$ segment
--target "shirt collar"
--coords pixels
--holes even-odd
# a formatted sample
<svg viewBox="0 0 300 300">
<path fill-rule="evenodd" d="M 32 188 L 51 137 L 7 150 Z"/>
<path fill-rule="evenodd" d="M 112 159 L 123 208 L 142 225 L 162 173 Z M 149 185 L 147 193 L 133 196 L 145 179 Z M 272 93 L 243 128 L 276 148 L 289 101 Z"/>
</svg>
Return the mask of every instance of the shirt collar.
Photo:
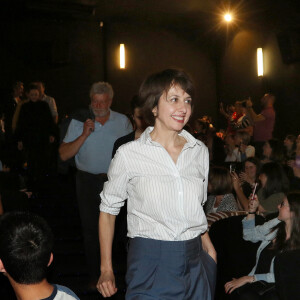
<svg viewBox="0 0 300 300">
<path fill-rule="evenodd" d="M 184 148 L 193 147 L 197 144 L 201 146 L 202 144 L 202 142 L 194 138 L 191 134 L 184 130 L 180 130 L 182 131 L 178 134 L 181 136 L 185 138 L 187 142 L 184 147 Z M 150 135 L 154 127 L 150 126 L 146 128 L 146 129 L 143 133 L 140 138 L 140 142 L 144 144 L 152 144 L 153 142 L 153 141 Z"/>
<path fill-rule="evenodd" d="M 110 110 L 110 115 L 108 120 L 113 120 L 111 121 L 115 120 L 116 116 L 115 112 L 110 109 L 109 112 Z"/>
</svg>

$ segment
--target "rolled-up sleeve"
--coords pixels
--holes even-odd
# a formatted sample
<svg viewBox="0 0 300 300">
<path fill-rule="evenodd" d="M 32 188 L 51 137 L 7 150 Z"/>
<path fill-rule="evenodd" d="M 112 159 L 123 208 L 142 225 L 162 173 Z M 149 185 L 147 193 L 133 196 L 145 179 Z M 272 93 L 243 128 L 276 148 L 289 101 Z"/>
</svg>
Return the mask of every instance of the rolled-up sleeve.
<svg viewBox="0 0 300 300">
<path fill-rule="evenodd" d="M 269 239 L 269 235 L 272 228 L 277 225 L 281 221 L 276 218 L 269 221 L 263 224 L 264 225 L 255 226 L 255 219 L 247 220 L 245 217 L 242 221 L 243 227 L 243 236 L 244 240 L 249 241 L 256 243 L 255 242 L 261 241 Z"/>
<path fill-rule="evenodd" d="M 128 174 L 126 166 L 126 160 L 124 155 L 119 149 L 111 162 L 108 172 L 108 180 L 109 181 L 105 182 L 103 190 L 100 195 L 101 199 L 100 207 L 100 211 L 110 214 L 114 215 L 118 215 L 122 206 L 123 206 L 125 201 L 128 197 L 127 190 L 128 178 Z"/>
</svg>

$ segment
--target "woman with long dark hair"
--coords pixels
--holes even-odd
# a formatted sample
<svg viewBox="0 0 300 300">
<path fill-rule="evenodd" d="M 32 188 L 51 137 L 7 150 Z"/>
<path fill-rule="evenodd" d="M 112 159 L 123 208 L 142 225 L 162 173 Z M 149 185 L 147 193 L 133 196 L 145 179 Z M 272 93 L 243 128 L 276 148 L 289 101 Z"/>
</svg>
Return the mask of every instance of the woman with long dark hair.
<svg viewBox="0 0 300 300">
<path fill-rule="evenodd" d="M 261 184 L 261 188 L 257 194 L 260 205 L 258 210 L 262 213 L 267 214 L 273 213 L 277 211 L 277 206 L 282 202 L 284 198 L 284 194 L 288 191 L 289 185 L 289 181 L 283 168 L 280 164 L 273 162 L 267 163 L 262 166 L 260 172 L 259 179 Z"/>
<path fill-rule="evenodd" d="M 255 214 L 258 208 L 259 203 L 256 196 L 249 204 L 249 212 L 243 221 L 243 231 L 244 239 L 255 243 L 261 240 L 261 244 L 257 251 L 257 255 L 256 264 L 250 273 L 246 276 L 230 281 L 225 284 L 225 289 L 226 293 L 232 294 L 232 299 L 248 300 L 269 299 L 267 300 L 277 299 L 275 289 L 274 264 L 274 259 L 279 252 L 300 249 L 300 192 L 296 191 L 288 194 L 278 206 L 279 213 L 278 218 L 273 219 L 260 226 L 255 226 Z"/>
<path fill-rule="evenodd" d="M 260 182 L 260 187 L 257 194 L 260 203 L 259 208 L 259 212 L 266 215 L 277 212 L 277 206 L 282 202 L 285 195 L 289 188 L 289 181 L 287 176 L 283 168 L 280 164 L 274 162 L 270 162 L 263 165 L 260 170 L 258 178 Z M 234 172 L 232 173 L 233 185 L 234 189 L 236 192 L 237 198 L 242 207 L 246 210 L 249 204 L 249 200 L 246 196 L 241 186 L 239 178 L 237 174 Z"/>
</svg>

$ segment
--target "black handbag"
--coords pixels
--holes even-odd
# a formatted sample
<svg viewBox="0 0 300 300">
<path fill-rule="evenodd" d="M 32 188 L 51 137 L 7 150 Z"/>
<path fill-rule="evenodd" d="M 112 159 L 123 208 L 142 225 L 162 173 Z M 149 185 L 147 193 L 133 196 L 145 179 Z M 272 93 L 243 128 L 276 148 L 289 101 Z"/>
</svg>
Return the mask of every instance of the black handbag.
<svg viewBox="0 0 300 300">
<path fill-rule="evenodd" d="M 265 281 L 257 281 L 253 283 L 251 283 L 251 289 L 253 289 L 255 291 L 261 296 L 267 293 L 268 292 L 275 290 L 275 283 L 269 283 Z"/>
</svg>

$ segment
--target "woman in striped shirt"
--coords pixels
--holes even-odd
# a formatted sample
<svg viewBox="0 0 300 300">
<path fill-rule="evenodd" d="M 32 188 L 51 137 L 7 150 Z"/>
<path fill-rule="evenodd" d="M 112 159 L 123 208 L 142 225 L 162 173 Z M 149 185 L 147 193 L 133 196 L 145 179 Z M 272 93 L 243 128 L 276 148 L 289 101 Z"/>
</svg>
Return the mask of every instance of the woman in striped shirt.
<svg viewBox="0 0 300 300">
<path fill-rule="evenodd" d="M 128 267 L 126 276 L 127 286 L 126 299 L 213 299 L 216 270 L 216 254 L 207 232 L 207 221 L 202 207 L 206 201 L 207 181 L 209 166 L 209 157 L 207 147 L 183 129 L 192 112 L 193 85 L 189 77 L 182 71 L 169 69 L 149 76 L 142 84 L 139 95 L 144 104 L 144 116 L 151 126 L 146 129 L 139 139 L 120 147 L 111 163 L 108 174 L 108 181 L 104 186 L 101 196 L 99 231 L 101 254 L 101 274 L 97 286 L 100 293 L 105 297 L 113 296 L 117 290 L 113 273 L 111 252 L 115 218 L 124 204 L 124 199 L 128 199 L 128 235 L 130 239 L 128 258 Z"/>
</svg>

